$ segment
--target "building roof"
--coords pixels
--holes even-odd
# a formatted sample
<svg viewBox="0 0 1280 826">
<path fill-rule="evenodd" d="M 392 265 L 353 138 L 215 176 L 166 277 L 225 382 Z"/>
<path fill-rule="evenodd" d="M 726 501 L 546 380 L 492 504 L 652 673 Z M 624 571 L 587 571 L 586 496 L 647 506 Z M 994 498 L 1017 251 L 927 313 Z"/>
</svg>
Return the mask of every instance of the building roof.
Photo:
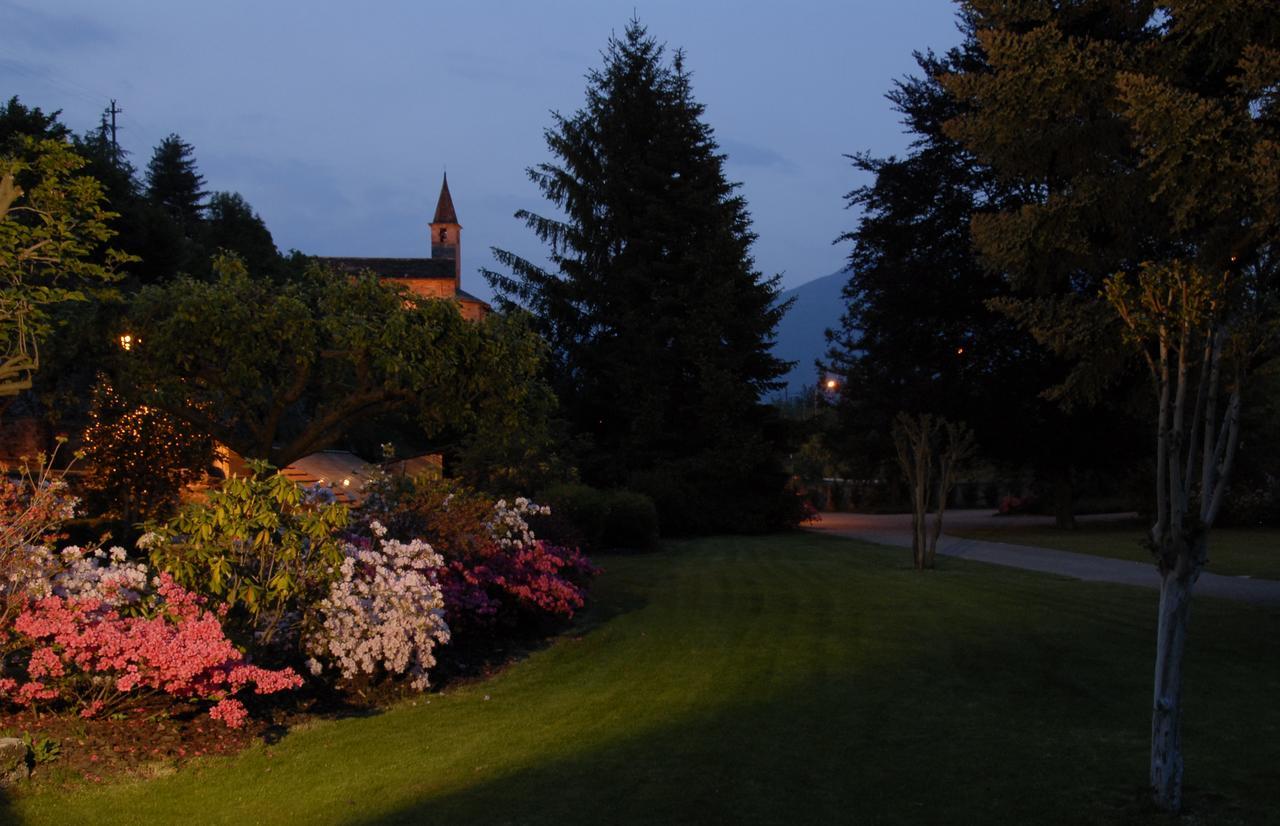
<svg viewBox="0 0 1280 826">
<path fill-rule="evenodd" d="M 449 190 L 446 173 L 444 177 L 440 194 L 432 224 L 438 224 L 442 223 L 449 224 L 458 224 L 458 221 Z"/>
<path fill-rule="evenodd" d="M 354 274 L 369 271 L 381 278 L 422 278 L 455 280 L 456 274 L 456 265 L 453 259 L 411 258 L 339 257 L 319 257 L 316 259 L 327 264 L 340 272 Z"/>
</svg>

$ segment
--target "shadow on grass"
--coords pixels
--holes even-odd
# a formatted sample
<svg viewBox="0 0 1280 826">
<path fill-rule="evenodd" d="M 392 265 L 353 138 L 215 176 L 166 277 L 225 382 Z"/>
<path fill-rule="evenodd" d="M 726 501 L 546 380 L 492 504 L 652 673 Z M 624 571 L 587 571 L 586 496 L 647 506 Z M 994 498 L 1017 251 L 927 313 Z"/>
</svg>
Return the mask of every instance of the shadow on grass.
<svg viewBox="0 0 1280 826">
<path fill-rule="evenodd" d="M 606 824 L 965 823 L 1166 823 L 1149 806 L 1126 761 L 1069 726 L 1043 729 L 1028 719 L 1009 720 L 1003 703 L 996 702 L 964 719 L 934 708 L 914 711 L 915 723 L 901 723 L 912 712 L 910 698 L 893 699 L 883 690 L 861 703 L 854 682 L 837 681 L 807 687 L 766 702 L 717 708 L 716 712 L 668 724 L 512 771 L 476 766 L 474 784 L 377 814 L 362 814 L 353 802 L 347 826 L 409 826 L 413 824 Z"/>
</svg>

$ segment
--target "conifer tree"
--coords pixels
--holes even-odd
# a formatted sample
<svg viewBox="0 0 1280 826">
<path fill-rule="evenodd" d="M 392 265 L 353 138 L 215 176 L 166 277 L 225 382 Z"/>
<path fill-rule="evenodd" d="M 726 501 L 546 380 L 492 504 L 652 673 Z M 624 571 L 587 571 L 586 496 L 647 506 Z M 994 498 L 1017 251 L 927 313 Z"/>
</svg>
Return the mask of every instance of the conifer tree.
<svg viewBox="0 0 1280 826">
<path fill-rule="evenodd" d="M 493 251 L 510 274 L 485 271 L 502 304 L 530 309 L 553 351 L 555 388 L 575 430 L 594 444 L 581 469 L 589 481 L 604 485 L 631 484 L 656 494 L 668 531 L 764 527 L 779 516 L 781 486 L 760 394 L 772 388 L 785 367 L 770 352 L 774 328 L 784 309 L 777 305 L 778 281 L 757 272 L 750 251 L 754 236 L 744 200 L 724 174 L 724 158 L 695 98 L 680 50 L 670 55 L 634 20 L 605 47 L 603 67 L 589 73 L 585 107 L 569 117 L 556 114 L 545 139 L 556 160 L 529 169 L 530 178 L 564 217 L 546 217 L 524 209 L 516 214 L 549 248 L 550 267 L 545 268 L 507 251 Z"/>
<path fill-rule="evenodd" d="M 205 205 L 204 177 L 198 172 L 194 156 L 194 147 L 180 138 L 177 134 L 170 134 L 158 144 L 148 165 L 146 175 L 146 189 L 148 200 L 165 209 L 189 234 L 202 218 Z"/>
</svg>

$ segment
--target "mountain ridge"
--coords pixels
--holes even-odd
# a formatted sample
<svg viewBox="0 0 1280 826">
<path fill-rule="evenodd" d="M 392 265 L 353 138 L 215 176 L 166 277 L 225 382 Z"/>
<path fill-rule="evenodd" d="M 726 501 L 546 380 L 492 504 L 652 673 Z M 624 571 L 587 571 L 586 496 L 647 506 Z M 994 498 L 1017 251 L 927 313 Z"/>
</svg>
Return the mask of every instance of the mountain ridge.
<svg viewBox="0 0 1280 826">
<path fill-rule="evenodd" d="M 824 334 L 826 329 L 837 327 L 845 307 L 842 292 L 850 271 L 846 268 L 833 273 L 816 278 L 779 294 L 779 303 L 795 298 L 794 302 L 779 322 L 773 350 L 775 356 L 785 361 L 796 362 L 780 380 L 785 385 L 774 394 L 778 396 L 795 395 L 804 387 L 816 385 L 818 379 L 813 361 L 824 357 L 827 347 Z"/>
</svg>

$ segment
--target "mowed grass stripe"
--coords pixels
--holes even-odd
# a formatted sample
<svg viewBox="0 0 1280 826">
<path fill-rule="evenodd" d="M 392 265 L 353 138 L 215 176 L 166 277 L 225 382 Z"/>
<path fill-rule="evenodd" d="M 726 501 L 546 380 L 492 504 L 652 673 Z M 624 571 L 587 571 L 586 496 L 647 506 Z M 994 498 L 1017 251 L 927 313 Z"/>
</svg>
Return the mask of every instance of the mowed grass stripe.
<svg viewBox="0 0 1280 826">
<path fill-rule="evenodd" d="M 491 680 L 398 706 L 374 717 L 317 723 L 273 746 L 198 765 L 157 780 L 21 797 L 3 814 L 20 823 L 368 824 L 453 823 L 1160 823 L 1143 805 L 1154 603 L 1150 591 L 1085 583 L 954 560 L 928 575 L 909 571 L 907 553 L 824 536 L 789 535 L 676 542 L 658 554 L 606 558 L 592 611 L 563 637 Z M 1265 823 L 1280 802 L 1274 766 L 1280 765 L 1280 715 L 1271 702 L 1280 686 L 1280 617 L 1255 608 L 1199 599 L 1195 605 L 1187 679 L 1188 797 L 1200 823 Z"/>
</svg>

